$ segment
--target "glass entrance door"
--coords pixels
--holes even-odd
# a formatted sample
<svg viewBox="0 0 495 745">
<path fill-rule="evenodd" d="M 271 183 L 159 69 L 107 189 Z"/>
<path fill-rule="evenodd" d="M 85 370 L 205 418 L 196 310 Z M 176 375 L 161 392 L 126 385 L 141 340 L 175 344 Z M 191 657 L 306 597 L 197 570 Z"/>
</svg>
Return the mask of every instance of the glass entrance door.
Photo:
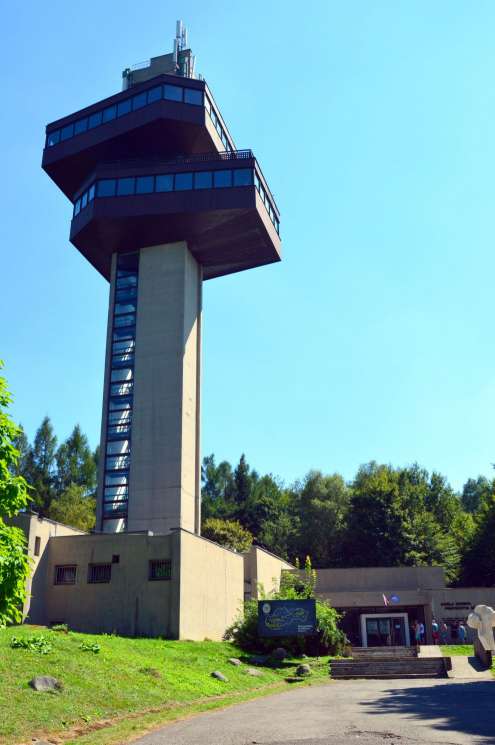
<svg viewBox="0 0 495 745">
<path fill-rule="evenodd" d="M 404 619 L 401 617 L 389 617 L 384 616 L 380 617 L 370 617 L 366 618 L 366 625 L 367 647 L 394 646 L 405 646 L 406 642 L 405 627 Z"/>
</svg>

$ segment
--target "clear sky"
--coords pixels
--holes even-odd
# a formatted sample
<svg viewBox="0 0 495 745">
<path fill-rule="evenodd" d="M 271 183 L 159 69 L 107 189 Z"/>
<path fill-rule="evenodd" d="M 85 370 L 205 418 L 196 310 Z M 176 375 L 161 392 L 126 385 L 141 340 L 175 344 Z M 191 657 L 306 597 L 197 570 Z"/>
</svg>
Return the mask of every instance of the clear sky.
<svg viewBox="0 0 495 745">
<path fill-rule="evenodd" d="M 253 467 L 291 481 L 313 467 L 351 478 L 360 463 L 373 459 L 401 466 L 415 461 L 443 472 L 457 488 L 470 476 L 493 473 L 495 400 L 494 285 L 495 83 L 495 3 L 488 1 L 311 0 L 302 4 L 283 0 L 157 2 L 26 0 L 4 5 L 2 13 L 2 114 L 0 121 L 4 175 L 0 182 L 0 313 L 0 352 L 15 399 L 13 414 L 31 436 L 46 413 L 63 439 L 78 421 L 94 446 L 99 442 L 108 285 L 68 241 L 71 205 L 40 168 L 45 124 L 120 90 L 122 68 L 171 50 L 177 17 L 186 21 L 199 72 L 205 75 L 238 147 L 254 149 L 282 213 L 283 262 L 205 283 L 201 450 L 235 462 L 243 451 Z"/>
</svg>

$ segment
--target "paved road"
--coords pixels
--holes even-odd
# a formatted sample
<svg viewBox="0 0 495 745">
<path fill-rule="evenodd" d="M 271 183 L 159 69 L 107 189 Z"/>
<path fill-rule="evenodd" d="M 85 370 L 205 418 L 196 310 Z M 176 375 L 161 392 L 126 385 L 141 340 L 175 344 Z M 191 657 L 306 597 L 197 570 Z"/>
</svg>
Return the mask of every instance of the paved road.
<svg viewBox="0 0 495 745">
<path fill-rule="evenodd" d="M 455 681 L 438 679 L 434 680 L 381 680 L 339 681 L 320 686 L 301 688 L 234 706 L 224 710 L 203 714 L 165 727 L 140 739 L 140 745 L 268 745 L 408 745 L 431 745 L 435 743 L 462 745 L 495 745 L 495 681 Z"/>
</svg>

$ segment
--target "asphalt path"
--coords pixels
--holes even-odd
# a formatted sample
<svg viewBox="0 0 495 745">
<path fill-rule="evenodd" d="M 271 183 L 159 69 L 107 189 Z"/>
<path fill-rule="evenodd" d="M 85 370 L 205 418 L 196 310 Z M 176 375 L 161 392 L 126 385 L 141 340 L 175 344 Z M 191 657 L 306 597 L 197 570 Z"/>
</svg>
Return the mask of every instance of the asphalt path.
<svg viewBox="0 0 495 745">
<path fill-rule="evenodd" d="M 366 680 L 340 681 L 296 689 L 200 715 L 168 725 L 138 740 L 140 745 L 345 745 L 377 745 L 423 745 L 437 743 L 457 745 L 473 744 L 495 745 L 495 681 L 420 680 Z"/>
</svg>

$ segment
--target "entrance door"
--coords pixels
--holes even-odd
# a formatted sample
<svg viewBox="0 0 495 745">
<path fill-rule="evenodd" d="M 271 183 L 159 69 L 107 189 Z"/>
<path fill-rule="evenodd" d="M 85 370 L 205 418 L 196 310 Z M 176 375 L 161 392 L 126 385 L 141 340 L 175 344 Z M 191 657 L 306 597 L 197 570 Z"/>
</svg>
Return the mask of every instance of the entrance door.
<svg viewBox="0 0 495 745">
<path fill-rule="evenodd" d="M 364 617 L 365 624 L 364 625 L 365 639 L 363 639 L 364 645 L 368 647 L 397 646 L 405 646 L 408 642 L 406 634 L 405 618 L 401 616 L 372 615 Z"/>
</svg>

